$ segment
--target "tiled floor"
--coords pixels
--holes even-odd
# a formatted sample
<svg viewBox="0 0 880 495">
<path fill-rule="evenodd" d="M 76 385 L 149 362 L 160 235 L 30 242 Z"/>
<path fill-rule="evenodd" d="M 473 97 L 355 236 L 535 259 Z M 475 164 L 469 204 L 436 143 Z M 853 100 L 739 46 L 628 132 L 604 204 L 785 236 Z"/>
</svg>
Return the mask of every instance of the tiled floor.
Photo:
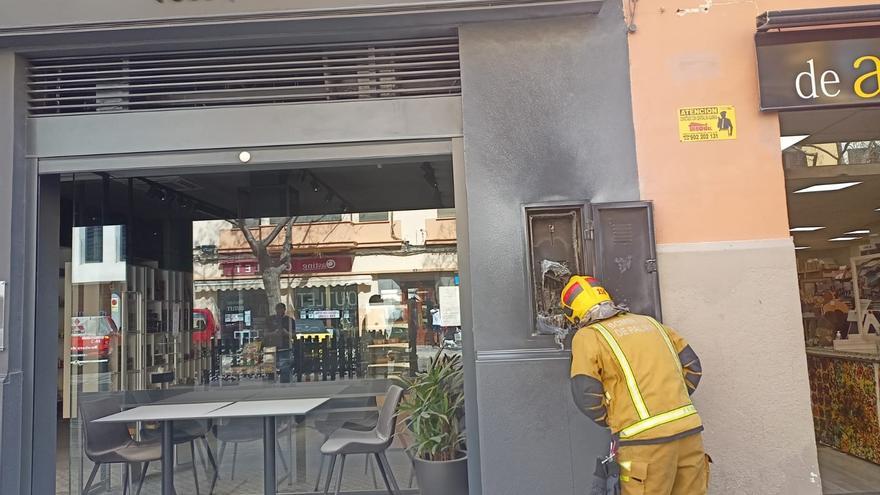
<svg viewBox="0 0 880 495">
<path fill-rule="evenodd" d="M 220 476 L 212 494 L 218 495 L 263 494 L 262 467 L 263 458 L 262 441 L 257 441 L 239 444 L 237 454 L 230 444 L 219 467 Z M 80 431 L 68 421 L 60 421 L 58 427 L 56 466 L 56 494 L 63 495 L 79 494 L 87 479 L 93 465 L 87 458 L 83 460 L 80 448 Z M 321 459 L 319 450 L 324 438 L 314 427 L 314 421 L 308 420 L 305 428 L 307 452 L 305 458 L 298 463 L 293 459 L 294 465 L 305 463 L 305 470 L 295 470 L 293 482 L 285 478 L 286 471 L 279 455 L 276 470 L 279 480 L 279 493 L 310 493 L 314 490 Z M 342 488 L 346 493 L 367 493 L 376 489 L 383 490 L 384 484 L 377 468 L 366 464 L 366 456 L 352 456 L 347 462 Z M 178 466 L 175 473 L 175 485 L 179 494 L 196 494 L 196 480 L 193 476 L 190 448 L 185 445 L 178 447 Z M 416 484 L 411 480 L 411 464 L 404 451 L 396 446 L 387 453 L 394 474 L 405 493 L 418 493 L 418 489 L 406 490 Z M 94 489 L 93 493 L 122 493 L 122 481 L 123 473 L 121 465 L 104 467 L 94 485 L 105 489 Z M 152 463 L 149 468 L 142 491 L 143 495 L 160 494 L 161 471 L 158 463 Z M 197 468 L 199 493 L 208 494 L 213 473 L 209 462 L 197 456 Z M 419 345 L 417 350 L 420 368 L 426 367 L 430 359 L 436 355 L 437 348 Z M 285 460 L 292 459 L 286 434 L 278 434 Z M 215 437 L 208 435 L 213 455 L 219 459 L 220 445 Z M 232 478 L 233 457 L 235 461 L 235 479 Z"/>
<path fill-rule="evenodd" d="M 873 464 L 826 447 L 820 447 L 818 452 L 820 469 L 823 487 L 823 494 L 828 495 L 880 495 L 880 466 Z"/>
<path fill-rule="evenodd" d="M 214 490 L 215 495 L 235 495 L 262 494 L 262 441 L 240 444 L 235 459 L 235 479 L 232 479 L 233 449 L 229 444 L 220 465 L 220 477 Z M 71 494 L 70 487 L 74 487 L 73 493 L 78 493 L 76 487 L 84 485 L 92 466 L 87 459 L 80 468 L 79 455 L 74 451 L 71 463 L 68 457 L 67 450 L 69 431 L 67 424 L 60 424 L 59 429 L 59 452 L 56 469 L 56 494 Z M 304 475 L 292 482 L 283 478 L 286 473 L 282 461 L 278 458 L 277 471 L 279 480 L 278 493 L 313 493 L 320 461 L 319 448 L 323 437 L 312 428 L 307 428 L 307 446 L 306 469 Z M 352 456 L 347 461 L 341 490 L 347 493 L 380 493 L 385 486 L 377 469 L 374 483 L 372 462 L 368 467 L 365 456 Z M 197 494 L 191 465 L 189 447 L 183 445 L 178 453 L 179 458 L 175 476 L 175 484 L 178 494 Z M 411 469 L 409 461 L 403 450 L 390 450 L 388 455 L 395 477 L 404 493 L 417 494 L 417 489 L 409 490 L 410 484 Z M 122 494 L 122 467 L 118 465 L 110 468 L 103 476 L 105 490 L 95 489 L 92 493 Z M 146 495 L 156 495 L 160 493 L 161 473 L 159 464 L 153 462 L 150 466 L 141 494 Z M 206 458 L 204 467 L 200 455 L 196 460 L 200 494 L 208 494 L 213 471 Z M 286 460 L 290 459 L 284 435 L 279 435 Z M 212 450 L 217 458 L 219 451 L 216 440 L 211 438 Z M 73 465 L 72 476 L 69 464 Z M 95 486 L 101 486 L 100 482 L 96 481 Z"/>
</svg>

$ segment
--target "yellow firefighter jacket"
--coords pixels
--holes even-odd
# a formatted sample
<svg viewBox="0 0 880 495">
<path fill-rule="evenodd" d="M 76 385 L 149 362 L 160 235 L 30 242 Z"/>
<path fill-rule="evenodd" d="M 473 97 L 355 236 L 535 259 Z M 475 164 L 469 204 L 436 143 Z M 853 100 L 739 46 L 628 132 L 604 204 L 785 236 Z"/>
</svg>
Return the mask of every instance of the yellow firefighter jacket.
<svg viewBox="0 0 880 495">
<path fill-rule="evenodd" d="M 689 397 L 697 387 L 702 373 L 699 359 L 684 339 L 671 329 L 646 316 L 624 313 L 580 329 L 574 336 L 572 345 L 571 384 L 575 401 L 581 411 L 602 426 L 608 426 L 622 444 L 659 443 L 672 440 L 702 431 L 702 423 Z"/>
</svg>

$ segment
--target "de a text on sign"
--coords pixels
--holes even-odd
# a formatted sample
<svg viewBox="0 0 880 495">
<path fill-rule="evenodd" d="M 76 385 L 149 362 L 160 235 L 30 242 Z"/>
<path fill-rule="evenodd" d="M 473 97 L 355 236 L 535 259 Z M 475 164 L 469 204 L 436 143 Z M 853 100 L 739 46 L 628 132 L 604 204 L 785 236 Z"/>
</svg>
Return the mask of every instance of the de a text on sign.
<svg viewBox="0 0 880 495">
<path fill-rule="evenodd" d="M 862 37 L 870 35 L 863 30 L 839 30 L 832 35 L 817 33 L 761 33 L 756 37 L 762 110 L 802 109 L 828 107 L 872 105 L 880 104 L 880 38 Z M 822 36 L 826 39 L 813 39 Z"/>
</svg>

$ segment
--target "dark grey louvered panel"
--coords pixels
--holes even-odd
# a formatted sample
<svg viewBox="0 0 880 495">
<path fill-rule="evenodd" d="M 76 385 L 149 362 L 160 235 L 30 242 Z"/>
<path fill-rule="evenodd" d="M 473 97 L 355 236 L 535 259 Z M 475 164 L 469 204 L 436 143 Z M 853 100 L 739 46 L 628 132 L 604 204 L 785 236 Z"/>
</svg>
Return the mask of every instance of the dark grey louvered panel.
<svg viewBox="0 0 880 495">
<path fill-rule="evenodd" d="M 405 97 L 455 95 L 461 92 L 458 38 L 454 36 L 403 40 L 323 44 L 75 57 L 31 59 L 28 82 L 30 114 L 36 116 L 102 112 L 125 112 L 164 109 Z"/>
</svg>

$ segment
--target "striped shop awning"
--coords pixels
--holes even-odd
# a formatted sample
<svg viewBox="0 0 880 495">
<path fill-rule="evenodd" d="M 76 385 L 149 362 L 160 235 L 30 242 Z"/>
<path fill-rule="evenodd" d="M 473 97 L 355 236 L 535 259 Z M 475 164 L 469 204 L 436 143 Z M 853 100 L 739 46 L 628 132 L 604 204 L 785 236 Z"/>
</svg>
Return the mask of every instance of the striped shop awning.
<svg viewBox="0 0 880 495">
<path fill-rule="evenodd" d="M 282 292 L 289 287 L 295 288 L 332 287 L 354 285 L 370 285 L 373 281 L 373 277 L 369 275 L 339 275 L 335 276 L 323 276 L 299 277 L 281 280 Z M 228 280 L 194 280 L 194 293 L 207 292 L 241 290 L 262 290 L 264 286 L 261 279 L 232 279 Z"/>
</svg>

